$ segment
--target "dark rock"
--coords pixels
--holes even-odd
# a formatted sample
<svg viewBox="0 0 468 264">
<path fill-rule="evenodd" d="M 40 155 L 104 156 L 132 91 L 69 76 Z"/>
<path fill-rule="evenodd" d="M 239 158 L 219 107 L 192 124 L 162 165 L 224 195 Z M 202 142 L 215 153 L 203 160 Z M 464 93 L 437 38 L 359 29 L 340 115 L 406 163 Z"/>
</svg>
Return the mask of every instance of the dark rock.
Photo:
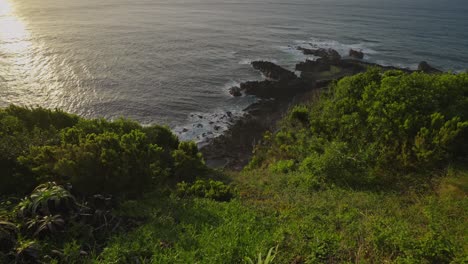
<svg viewBox="0 0 468 264">
<path fill-rule="evenodd" d="M 268 98 L 270 93 L 271 93 L 271 87 L 273 86 L 273 82 L 268 80 L 264 80 L 266 81 L 249 81 L 241 83 L 240 86 L 241 90 L 245 91 L 246 94 L 250 95 L 254 95 L 259 97 Z"/>
<path fill-rule="evenodd" d="M 220 126 L 216 126 L 213 128 L 217 131 L 221 129 L 221 127 Z"/>
<path fill-rule="evenodd" d="M 203 124 L 197 124 L 196 127 L 198 128 L 202 128 L 203 126 Z"/>
<path fill-rule="evenodd" d="M 274 80 L 274 81 L 287 80 L 291 80 L 297 78 L 297 77 L 294 73 L 279 66 L 271 62 L 265 61 L 255 61 L 250 64 L 252 65 L 254 69 L 258 70 L 263 73 L 267 79 Z"/>
<path fill-rule="evenodd" d="M 242 83 L 240 87 L 244 90 L 246 94 L 255 96 L 264 99 L 273 98 L 277 99 L 288 98 L 293 96 L 300 92 L 307 90 L 311 88 L 311 84 L 306 82 L 301 79 L 294 79 L 294 80 L 275 82 L 267 80 L 261 81 L 250 81 Z"/>
<path fill-rule="evenodd" d="M 182 132 L 187 132 L 189 130 L 187 128 L 183 128 Z"/>
<path fill-rule="evenodd" d="M 321 80 L 316 82 L 316 87 L 319 88 L 325 88 L 329 86 L 333 81 L 331 80 Z"/>
<path fill-rule="evenodd" d="M 358 52 L 358 50 L 350 49 L 349 54 L 350 57 L 358 59 L 362 59 L 364 58 L 364 54 L 363 52 L 359 50 Z"/>
<path fill-rule="evenodd" d="M 237 97 L 241 96 L 242 95 L 241 90 L 241 88 L 239 87 L 231 87 L 229 90 L 229 92 L 232 96 Z"/>
<path fill-rule="evenodd" d="M 418 67 L 418 71 L 420 71 L 426 73 L 439 73 L 443 72 L 435 68 L 430 65 L 425 61 L 423 61 L 419 63 Z"/>
<path fill-rule="evenodd" d="M 311 55 L 319 57 L 327 61 L 333 62 L 338 61 L 341 59 L 341 55 L 335 50 L 330 48 L 328 49 L 321 48 L 317 49 L 309 49 L 301 47 L 296 48 L 304 53 L 304 55 Z"/>
<path fill-rule="evenodd" d="M 327 71 L 331 69 L 330 68 L 331 64 L 327 62 L 320 59 L 315 61 L 309 60 L 307 60 L 304 62 L 297 63 L 295 67 L 296 71 L 315 72 L 323 71 Z"/>
<path fill-rule="evenodd" d="M 226 113 L 228 117 L 232 117 L 232 112 L 228 111 Z"/>
<path fill-rule="evenodd" d="M 327 52 L 328 52 L 328 56 L 326 58 L 330 61 L 334 62 L 335 61 L 339 61 L 341 58 L 341 56 L 336 50 L 332 49 L 328 49 Z M 324 58 L 323 56 L 322 58 Z"/>
</svg>

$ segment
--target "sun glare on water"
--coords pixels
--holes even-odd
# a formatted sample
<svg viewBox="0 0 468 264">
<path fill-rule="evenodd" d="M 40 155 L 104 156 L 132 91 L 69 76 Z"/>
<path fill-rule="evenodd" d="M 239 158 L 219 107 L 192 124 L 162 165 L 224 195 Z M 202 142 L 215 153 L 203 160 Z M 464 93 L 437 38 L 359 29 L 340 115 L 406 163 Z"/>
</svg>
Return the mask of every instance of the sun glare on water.
<svg viewBox="0 0 468 264">
<path fill-rule="evenodd" d="M 23 22 L 15 15 L 11 2 L 7 0 L 0 0 L 0 48 L 3 53 L 19 53 L 23 52 L 28 49 L 31 44 L 29 40 L 29 33 L 26 28 Z"/>
<path fill-rule="evenodd" d="M 10 14 L 12 11 L 11 4 L 6 0 L 0 0 L 0 16 L 4 16 Z"/>
<path fill-rule="evenodd" d="M 56 63 L 57 57 L 50 55 L 52 50 L 43 43 L 34 38 L 33 29 L 28 23 L 28 17 L 23 17 L 21 11 L 21 3 L 14 0 L 0 0 L 0 108 L 10 104 L 25 105 L 39 105 L 53 108 L 67 106 L 66 94 L 64 95 L 63 83 L 55 81 L 59 78 L 61 71 L 66 71 L 66 81 L 71 80 L 67 85 L 74 81 L 75 76 L 72 70 L 70 70 L 62 60 L 59 70 Z"/>
</svg>

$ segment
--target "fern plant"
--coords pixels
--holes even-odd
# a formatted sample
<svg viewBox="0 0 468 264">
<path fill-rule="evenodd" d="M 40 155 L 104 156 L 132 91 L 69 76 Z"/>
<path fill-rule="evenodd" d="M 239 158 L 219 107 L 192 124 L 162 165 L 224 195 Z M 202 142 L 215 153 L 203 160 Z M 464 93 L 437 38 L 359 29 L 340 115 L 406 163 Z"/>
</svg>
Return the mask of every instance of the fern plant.
<svg viewBox="0 0 468 264">
<path fill-rule="evenodd" d="M 278 246 L 270 248 L 266 256 L 265 255 L 265 259 L 262 258 L 262 253 L 260 253 L 259 252 L 258 257 L 256 262 L 249 257 L 246 257 L 245 260 L 247 263 L 252 264 L 272 264 L 277 254 Z"/>
</svg>

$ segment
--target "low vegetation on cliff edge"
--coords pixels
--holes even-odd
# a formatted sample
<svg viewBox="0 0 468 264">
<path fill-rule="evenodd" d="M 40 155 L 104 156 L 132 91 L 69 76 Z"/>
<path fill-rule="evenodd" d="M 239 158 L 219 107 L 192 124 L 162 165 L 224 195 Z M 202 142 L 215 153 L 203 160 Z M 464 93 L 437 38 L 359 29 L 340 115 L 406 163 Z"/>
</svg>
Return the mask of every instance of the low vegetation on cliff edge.
<svg viewBox="0 0 468 264">
<path fill-rule="evenodd" d="M 207 169 L 194 143 L 181 142 L 166 128 L 158 126 L 143 127 L 129 120 L 87 120 L 59 111 L 13 107 L 0 110 L 0 262 L 11 263 L 309 263 L 465 263 L 468 259 L 467 223 L 468 153 L 468 74 L 425 74 L 371 69 L 364 73 L 342 79 L 323 92 L 319 100 L 292 108 L 274 132 L 267 132 L 255 150 L 254 157 L 243 172 L 218 172 Z"/>
</svg>

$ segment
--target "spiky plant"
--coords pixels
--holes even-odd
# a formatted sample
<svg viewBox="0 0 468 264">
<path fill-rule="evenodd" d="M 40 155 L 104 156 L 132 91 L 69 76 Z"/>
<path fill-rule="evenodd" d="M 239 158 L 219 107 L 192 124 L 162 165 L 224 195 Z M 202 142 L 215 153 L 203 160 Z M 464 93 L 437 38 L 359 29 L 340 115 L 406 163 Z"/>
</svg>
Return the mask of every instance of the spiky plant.
<svg viewBox="0 0 468 264">
<path fill-rule="evenodd" d="M 43 234 L 52 234 L 57 232 L 63 229 L 65 225 L 65 221 L 62 217 L 61 215 L 49 215 L 47 216 L 37 216 L 26 223 L 27 227 L 28 230 L 32 230 L 35 237 L 36 236 Z"/>
<path fill-rule="evenodd" d="M 77 206 L 76 200 L 67 190 L 53 182 L 47 182 L 36 187 L 29 197 L 27 197 L 18 204 L 17 210 L 20 214 L 20 216 L 26 217 L 45 216 L 59 214 L 67 214 L 76 210 Z"/>
<path fill-rule="evenodd" d="M 24 242 L 20 242 L 19 246 L 16 248 L 15 253 L 15 263 L 39 263 L 40 249 L 39 245 L 34 241 L 22 241 Z"/>
<path fill-rule="evenodd" d="M 265 255 L 265 259 L 262 258 L 262 253 L 259 253 L 258 256 L 257 260 L 255 263 L 250 257 L 246 257 L 245 260 L 247 263 L 252 264 L 271 264 L 275 258 L 277 253 L 278 247 L 277 245 L 276 247 L 274 247 L 270 248 L 266 256 Z"/>
</svg>

